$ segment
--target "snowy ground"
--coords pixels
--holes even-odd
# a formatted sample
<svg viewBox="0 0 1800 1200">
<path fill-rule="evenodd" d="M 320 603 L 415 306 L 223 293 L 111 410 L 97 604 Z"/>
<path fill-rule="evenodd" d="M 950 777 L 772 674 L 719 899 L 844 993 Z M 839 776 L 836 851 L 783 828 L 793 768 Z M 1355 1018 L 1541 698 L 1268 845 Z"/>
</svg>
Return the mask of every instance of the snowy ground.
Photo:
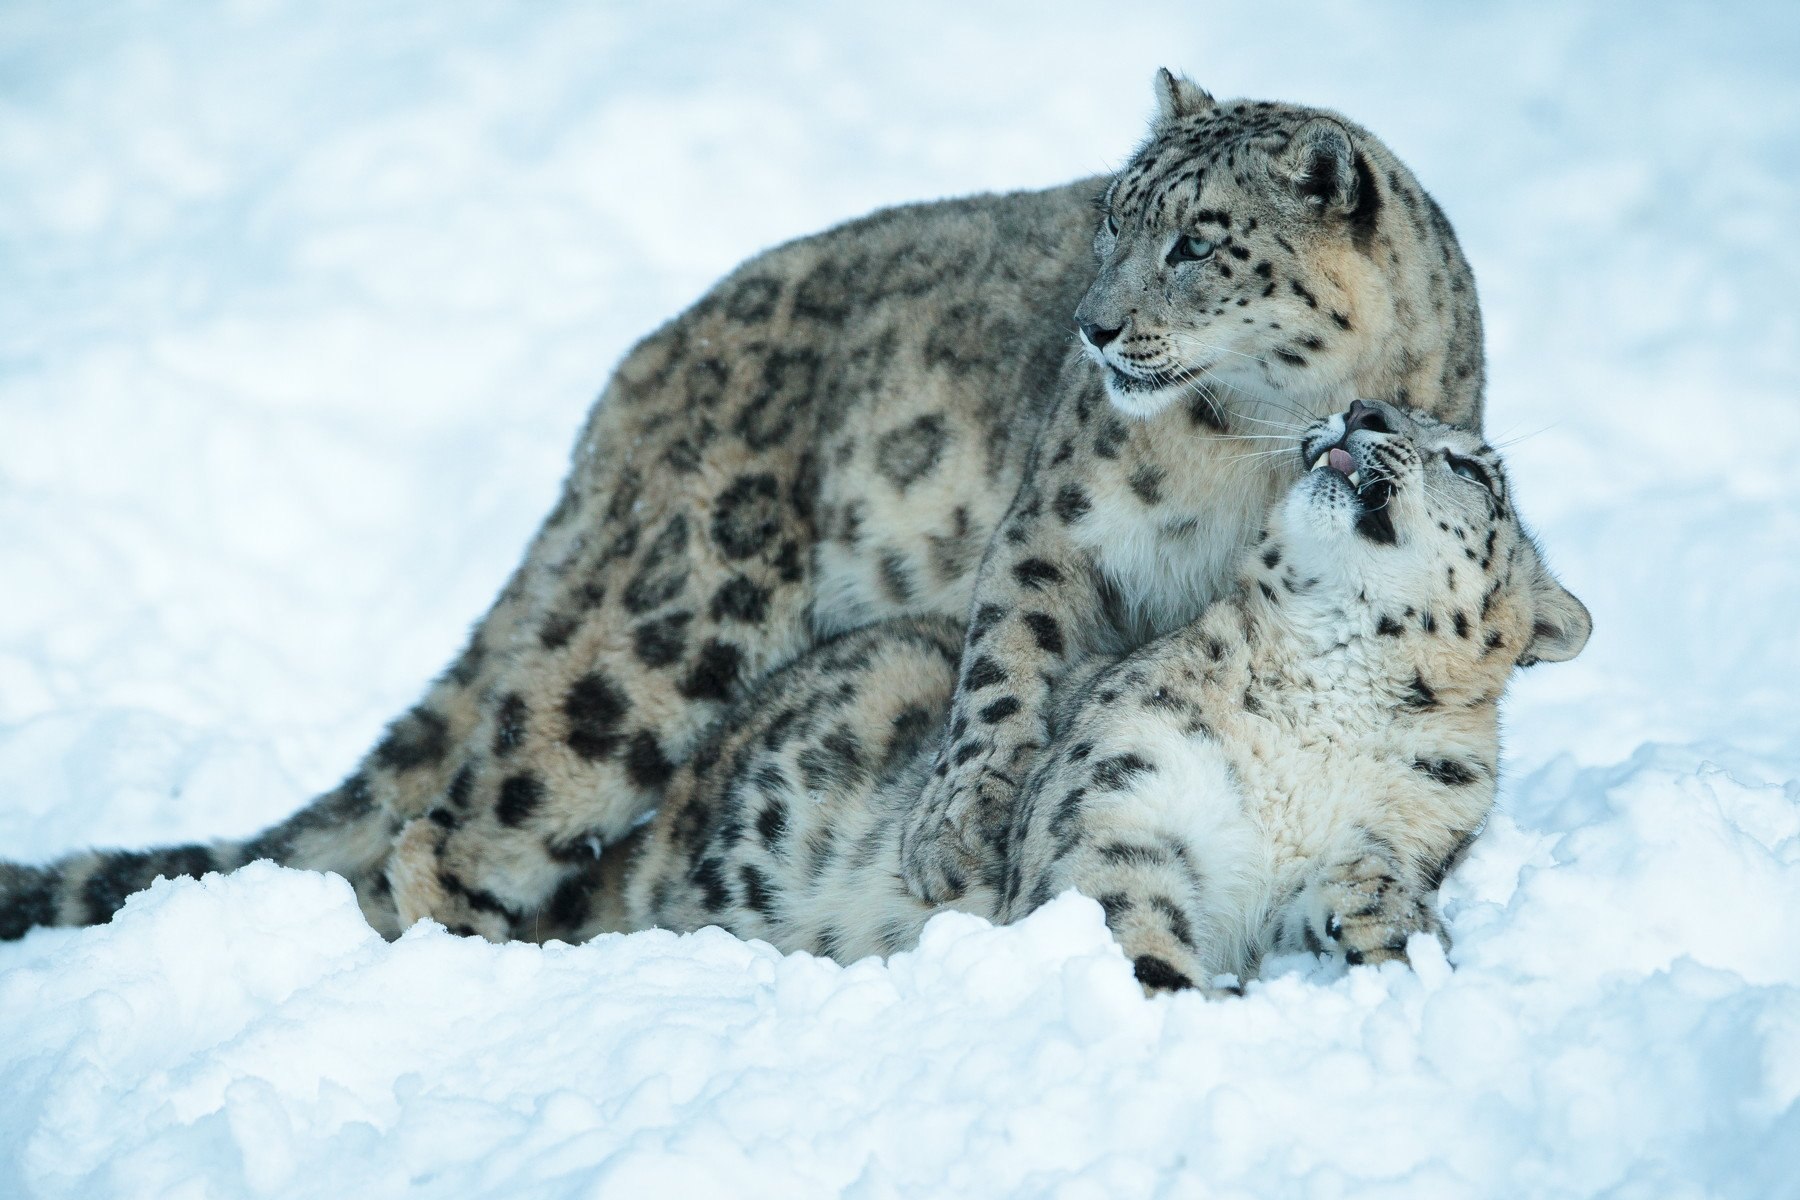
<svg viewBox="0 0 1800 1200">
<path fill-rule="evenodd" d="M 1503 812 L 1445 893 L 1456 963 L 1335 973 L 1295 959 L 1240 1001 L 1142 1000 L 1093 905 L 1071 896 L 1010 930 L 945 919 L 916 953 L 847 968 L 710 934 L 611 938 L 584 947 L 494 947 L 423 928 L 389 946 L 364 929 L 341 882 L 267 867 L 151 890 L 104 929 L 40 932 L 0 953 L 0 1196 L 1431 1196 L 1800 1196 L 1800 498 L 1800 304 L 1800 8 L 1791 5 L 1292 8 L 1280 4 L 831 6 L 319 3 L 7 3 L 0 27 L 0 857 L 251 832 L 331 783 L 449 656 L 551 501 L 578 418 L 623 348 L 755 249 L 895 200 L 1054 182 L 1117 163 L 1141 130 L 1154 65 L 1182 66 L 1216 91 L 1335 105 L 1381 132 L 1445 204 L 1475 264 L 1490 327 L 1490 433 L 1509 437 L 1522 505 L 1597 626 L 1581 661 L 1528 673 L 1515 692 Z"/>
</svg>

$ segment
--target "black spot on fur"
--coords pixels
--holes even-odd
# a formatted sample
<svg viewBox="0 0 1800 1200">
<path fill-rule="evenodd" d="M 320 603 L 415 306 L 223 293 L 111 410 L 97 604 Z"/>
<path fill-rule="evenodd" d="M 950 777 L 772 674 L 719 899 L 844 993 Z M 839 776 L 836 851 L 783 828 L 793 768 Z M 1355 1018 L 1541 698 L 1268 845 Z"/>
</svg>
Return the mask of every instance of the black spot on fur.
<svg viewBox="0 0 1800 1200">
<path fill-rule="evenodd" d="M 1144 955 L 1135 959 L 1133 966 L 1135 978 L 1145 987 L 1157 990 L 1176 990 L 1194 987 L 1193 981 L 1166 961 L 1156 956 Z"/>
<path fill-rule="evenodd" d="M 942 414 L 930 413 L 882 435 L 876 442 L 876 463 L 878 470 L 903 492 L 910 486 L 935 470 L 941 458 L 948 436 Z"/>
<path fill-rule="evenodd" d="M 463 880 L 446 871 L 440 871 L 437 877 L 446 890 L 463 899 L 473 911 L 500 915 L 510 923 L 517 921 L 517 915 L 493 893 L 484 889 L 470 887 Z"/>
<path fill-rule="evenodd" d="M 1460 787 L 1475 783 L 1478 778 L 1476 771 L 1466 764 L 1456 759 L 1416 759 L 1412 765 L 1414 770 L 1426 775 L 1438 782 L 1447 786 Z"/>
<path fill-rule="evenodd" d="M 1420 708 L 1431 708 L 1437 704 L 1437 698 L 1435 693 L 1419 674 L 1415 673 L 1415 678 L 1410 686 L 1405 702 L 1409 707 Z"/>
<path fill-rule="evenodd" d="M 764 361 L 760 385 L 738 414 L 734 426 L 737 433 L 751 450 L 764 451 L 787 441 L 814 392 L 820 368 L 820 358 L 814 351 L 797 347 L 772 350 Z"/>
<path fill-rule="evenodd" d="M 519 827 L 541 807 L 545 794 L 545 789 L 541 780 L 529 772 L 522 772 L 507 778 L 501 785 L 495 811 L 500 822 L 509 827 Z"/>
<path fill-rule="evenodd" d="M 1150 899 L 1150 907 L 1163 917 L 1169 931 L 1184 947 L 1195 949 L 1197 945 L 1194 936 L 1191 923 L 1187 915 L 1175 901 L 1166 896 L 1157 895 Z"/>
<path fill-rule="evenodd" d="M 1093 769 L 1092 782 L 1096 788 L 1107 791 L 1116 790 L 1124 787 L 1139 775 L 1155 771 L 1154 765 L 1147 760 L 1133 753 L 1128 752 L 1100 760 Z"/>
<path fill-rule="evenodd" d="M 992 604 L 983 604 L 977 610 L 970 624 L 968 635 L 970 642 L 980 641 L 1006 614 L 1006 610 L 1000 606 Z"/>
<path fill-rule="evenodd" d="M 744 897 L 744 905 L 766 917 L 772 916 L 773 908 L 772 890 L 765 874 L 753 865 L 745 864 L 740 867 L 739 875 Z"/>
<path fill-rule="evenodd" d="M 217 866 L 211 851 L 202 845 L 186 845 L 147 852 L 118 852 L 105 855 L 96 869 L 83 884 L 81 894 L 88 924 L 104 924 L 123 904 L 127 897 L 150 886 L 158 876 L 172 879 L 187 877 L 196 878 Z"/>
<path fill-rule="evenodd" d="M 1478 831 L 1473 829 L 1461 835 L 1457 842 L 1449 852 L 1430 867 L 1424 874 L 1422 882 L 1424 892 L 1428 894 L 1437 890 L 1447 875 L 1461 860 L 1467 853 L 1474 841 Z"/>
<path fill-rule="evenodd" d="M 1063 576 L 1060 570 L 1052 564 L 1040 558 L 1028 558 L 1017 563 L 1013 568 L 1014 577 L 1021 586 L 1034 590 L 1038 590 L 1062 582 Z"/>
<path fill-rule="evenodd" d="M 561 931 L 573 934 L 585 923 L 589 915 L 591 890 L 588 880 L 580 875 L 573 875 L 564 881 L 553 894 L 548 904 L 546 914 L 554 926 Z"/>
<path fill-rule="evenodd" d="M 1357 186 L 1356 203 L 1348 218 L 1354 244 L 1361 250 L 1367 251 L 1378 228 L 1381 205 L 1381 195 L 1373 173 L 1364 155 L 1359 151 L 1354 158 L 1354 170 Z"/>
<path fill-rule="evenodd" d="M 1227 432 L 1229 427 L 1226 418 L 1214 399 L 1202 392 L 1196 392 L 1187 402 L 1186 410 L 1192 426 L 1210 428 L 1218 432 Z"/>
<path fill-rule="evenodd" d="M 740 560 L 762 552 L 778 532 L 780 519 L 779 489 L 774 475 L 763 473 L 738 477 L 720 496 L 716 503 L 711 528 L 712 539 L 727 559 Z"/>
<path fill-rule="evenodd" d="M 738 683 L 743 663 L 742 651 L 735 645 L 716 639 L 709 639 L 702 647 L 694 663 L 680 685 L 680 692 L 689 699 L 722 701 L 728 698 Z"/>
<path fill-rule="evenodd" d="M 621 597 L 626 609 L 634 614 L 648 612 L 675 598 L 685 586 L 688 575 L 688 524 L 685 516 L 677 512 L 665 525 L 645 552 L 636 573 L 627 584 Z"/>
<path fill-rule="evenodd" d="M 1404 628 L 1390 617 L 1384 614 L 1379 619 L 1377 626 L 1377 633 L 1383 636 L 1398 637 L 1404 633 Z"/>
<path fill-rule="evenodd" d="M 865 777 L 863 749 L 859 740 L 847 726 L 838 726 L 813 746 L 802 751 L 796 759 L 805 787 L 814 792 L 830 792 L 853 786 Z"/>
<path fill-rule="evenodd" d="M 723 911 L 730 903 L 730 896 L 723 877 L 723 861 L 715 856 L 706 858 L 694 866 L 690 873 L 691 880 L 701 889 L 701 903 L 710 912 L 717 913 Z"/>
<path fill-rule="evenodd" d="M 567 614 L 553 614 L 543 621 L 538 634 L 540 645 L 546 650 L 557 650 L 567 645 L 578 627 L 578 622 L 576 618 Z"/>
<path fill-rule="evenodd" d="M 673 773 L 674 766 L 665 755 L 656 737 L 647 730 L 641 730 L 632 737 L 626 752 L 625 763 L 628 776 L 635 785 L 647 791 L 661 788 Z"/>
<path fill-rule="evenodd" d="M 1159 468 L 1149 464 L 1143 464 L 1133 471 L 1128 481 L 1130 488 L 1140 501 L 1147 506 L 1153 506 L 1161 502 L 1162 496 L 1161 490 L 1167 474 Z"/>
<path fill-rule="evenodd" d="M 575 682 L 565 697 L 563 711 L 568 723 L 566 742 L 575 753 L 587 760 L 603 759 L 616 752 L 622 740 L 617 727 L 630 706 L 625 695 L 606 674 L 591 672 Z"/>
<path fill-rule="evenodd" d="M 878 558 L 878 568 L 884 592 L 889 600 L 898 605 L 905 606 L 913 600 L 916 591 L 913 573 L 902 554 L 893 550 L 886 550 Z"/>
<path fill-rule="evenodd" d="M 1054 512 L 1064 524 L 1071 524 L 1083 518 L 1091 510 L 1091 502 L 1085 490 L 1075 483 L 1068 483 L 1061 488 L 1052 506 Z"/>
<path fill-rule="evenodd" d="M 891 734 L 885 760 L 892 761 L 910 757 L 924 746 L 928 737 L 935 732 L 937 721 L 935 714 L 922 706 L 911 705 L 896 713 L 891 723 Z"/>
<path fill-rule="evenodd" d="M 783 541 L 774 560 L 774 567 L 780 579 L 784 582 L 793 583 L 799 581 L 803 574 L 802 559 L 798 543 L 791 539 Z"/>
<path fill-rule="evenodd" d="M 1095 898 L 1102 906 L 1105 918 L 1109 925 L 1115 925 L 1123 917 L 1129 914 L 1134 909 L 1134 902 L 1128 893 L 1120 892 L 1110 892 Z"/>
<path fill-rule="evenodd" d="M 736 321 L 748 324 L 760 323 L 772 317 L 781 292 L 781 282 L 769 277 L 754 277 L 742 281 L 724 297 L 724 311 L 727 316 Z"/>
<path fill-rule="evenodd" d="M 1065 641 L 1059 624 L 1055 618 L 1044 612 L 1026 612 L 1022 619 L 1032 633 L 1039 648 L 1047 653 L 1061 655 L 1065 648 Z"/>
<path fill-rule="evenodd" d="M 1128 435 L 1128 430 L 1123 421 L 1109 414 L 1097 431 L 1094 444 L 1094 452 L 1098 457 L 1108 460 L 1116 459 Z"/>
<path fill-rule="evenodd" d="M 633 652 L 640 662 L 649 667 L 664 667 L 680 659 L 686 648 L 685 631 L 693 616 L 688 611 L 677 611 L 667 615 L 642 622 L 633 629 Z"/>
<path fill-rule="evenodd" d="M 374 753 L 378 764 L 398 773 L 441 762 L 449 747 L 448 724 L 441 715 L 427 708 L 416 707 L 393 722 Z"/>
<path fill-rule="evenodd" d="M 965 690 L 976 691 L 1004 681 L 1007 677 L 1006 673 L 994 659 L 986 655 L 981 655 L 970 664 L 965 680 Z"/>
<path fill-rule="evenodd" d="M 771 800 L 756 818 L 756 829 L 765 847 L 773 850 L 784 837 L 788 828 L 788 816 L 786 804 L 779 800 Z"/>
<path fill-rule="evenodd" d="M 496 756 L 505 757 L 514 751 L 523 741 L 528 713 L 528 709 L 524 699 L 518 692 L 509 692 L 501 700 L 496 711 L 493 751 Z"/>
<path fill-rule="evenodd" d="M 453 777 L 446 792 L 446 802 L 460 810 L 466 809 L 470 800 L 473 786 L 474 776 L 473 768 L 466 764 L 459 768 Z"/>
<path fill-rule="evenodd" d="M 735 575 L 719 587 L 712 600 L 711 615 L 714 622 L 729 619 L 755 624 L 763 621 L 767 614 L 770 597 L 769 590 L 742 575 Z"/>
<path fill-rule="evenodd" d="M 984 707 L 978 714 L 981 721 L 988 724 L 995 724 L 1017 713 L 1022 707 L 1021 702 L 1015 696 L 1005 696 Z"/>
</svg>

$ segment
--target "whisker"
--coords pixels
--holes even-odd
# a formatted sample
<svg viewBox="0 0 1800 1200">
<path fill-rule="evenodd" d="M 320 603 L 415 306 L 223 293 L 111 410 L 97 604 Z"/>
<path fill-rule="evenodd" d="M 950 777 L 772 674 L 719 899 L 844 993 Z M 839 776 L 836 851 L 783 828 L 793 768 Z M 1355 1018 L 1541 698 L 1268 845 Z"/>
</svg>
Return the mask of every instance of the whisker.
<svg viewBox="0 0 1800 1200">
<path fill-rule="evenodd" d="M 1540 435 L 1564 423 L 1563 421 L 1557 420 L 1524 434 L 1491 444 L 1491 448 L 1497 451 L 1505 450 L 1522 442 Z"/>
<path fill-rule="evenodd" d="M 1248 451 L 1230 456 L 1232 461 L 1243 460 L 1251 460 L 1285 455 L 1290 456 L 1294 455 L 1292 447 L 1272 450 L 1256 451 Z"/>
<path fill-rule="evenodd" d="M 1270 366 L 1269 360 L 1255 355 L 1212 344 L 1183 340 L 1182 345 L 1195 347 L 1204 353 L 1232 355 L 1252 361 L 1265 366 Z"/>
<path fill-rule="evenodd" d="M 1276 428 L 1291 431 L 1287 436 L 1293 436 L 1297 441 L 1300 436 L 1309 426 L 1256 417 L 1240 413 L 1238 416 L 1243 420 Z"/>
</svg>

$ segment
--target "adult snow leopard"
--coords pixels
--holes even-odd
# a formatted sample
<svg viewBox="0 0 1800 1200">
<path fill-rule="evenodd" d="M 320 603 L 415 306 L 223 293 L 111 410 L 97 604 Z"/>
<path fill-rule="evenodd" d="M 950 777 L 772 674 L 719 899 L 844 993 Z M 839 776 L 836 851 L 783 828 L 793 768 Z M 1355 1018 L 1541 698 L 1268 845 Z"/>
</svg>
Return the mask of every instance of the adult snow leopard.
<svg viewBox="0 0 1800 1200">
<path fill-rule="evenodd" d="M 1317 465 L 1295 483 L 1237 566 L 1236 586 L 1195 621 L 1124 656 L 1074 673 L 1056 690 L 1054 735 L 1024 784 L 994 862 L 979 873 L 1001 884 L 967 888 L 953 907 L 1012 921 L 1071 886 L 1096 899 L 1146 988 L 1203 986 L 1219 974 L 1249 975 L 1270 951 L 1331 951 L 1356 964 L 1401 957 L 1412 932 L 1441 934 L 1431 895 L 1491 809 L 1498 769 L 1497 703 L 1515 665 L 1574 658 L 1589 637 L 1588 611 L 1554 579 L 1514 513 L 1499 456 L 1476 435 L 1385 404 L 1359 402 L 1304 434 L 1299 457 Z M 621 928 L 722 926 L 740 935 L 847 960 L 909 948 L 936 907 L 910 894 L 900 877 L 901 835 L 931 763 L 957 682 L 963 630 L 942 619 L 882 623 L 826 643 L 759 685 L 678 773 L 626 879 L 625 896 L 600 907 Z M 975 690 L 974 722 L 1016 702 L 1016 685 L 997 680 Z"/>
<path fill-rule="evenodd" d="M 910 615 L 975 621 L 956 712 L 974 721 L 965 698 L 995 674 L 1016 682 L 1017 707 L 944 750 L 905 863 L 916 890 L 942 898 L 960 891 L 1010 803 L 1011 776 L 1045 739 L 1049 685 L 1088 652 L 1122 650 L 1186 621 L 1225 586 L 1236 550 L 1255 530 L 1283 475 L 1239 442 L 1363 396 L 1399 399 L 1466 426 L 1479 422 L 1483 380 L 1481 328 L 1471 276 L 1448 223 L 1408 170 L 1367 130 L 1326 111 L 1254 100 L 1218 103 L 1191 82 L 1160 71 L 1151 136 L 1118 175 L 1037 191 L 895 208 L 757 256 L 629 353 L 587 420 L 560 500 L 465 650 L 341 785 L 286 822 L 244 843 L 81 856 L 52 868 L 0 867 L 0 937 L 38 924 L 99 921 L 158 874 L 190 874 L 259 857 L 345 874 L 376 927 L 390 934 L 425 915 L 487 938 L 561 936 L 585 920 L 596 858 L 654 804 L 703 727 L 758 678 L 827 637 L 873 620 Z"/>
</svg>

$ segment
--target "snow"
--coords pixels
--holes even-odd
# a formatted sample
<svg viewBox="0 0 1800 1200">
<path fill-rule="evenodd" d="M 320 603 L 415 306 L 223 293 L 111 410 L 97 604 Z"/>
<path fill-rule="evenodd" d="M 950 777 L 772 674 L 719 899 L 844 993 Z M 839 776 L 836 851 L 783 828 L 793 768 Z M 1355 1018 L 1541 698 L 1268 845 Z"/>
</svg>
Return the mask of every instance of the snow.
<svg viewBox="0 0 1800 1200">
<path fill-rule="evenodd" d="M 1502 811 L 1444 892 L 1451 960 L 1421 942 L 1413 972 L 1282 961 L 1241 1000 L 1143 999 L 1092 903 L 1070 895 L 1011 929 L 941 917 L 916 952 L 845 967 L 708 932 L 609 937 L 581 947 L 487 946 L 423 926 L 393 945 L 369 934 L 341 881 L 269 867 L 153 887 L 104 928 L 38 932 L 0 953 L 0 1196 L 1433 1196 L 1797 1196 L 1800 1165 L 1800 502 L 1787 478 L 1800 454 L 1800 239 L 1800 10 L 1788 5 L 1144 5 L 643 6 L 10 0 L 0 20 L 0 856 L 34 861 L 89 843 L 133 845 L 252 832 L 330 784 L 451 655 L 550 503 L 579 417 L 622 350 L 755 249 L 893 201 L 1062 180 L 1118 163 L 1143 128 L 1150 72 L 1165 59 L 1215 90 L 1337 106 L 1384 135 L 1445 205 L 1475 265 L 1490 331 L 1490 434 L 1508 439 L 1521 505 L 1597 627 L 1580 661 L 1527 672 L 1512 699 Z"/>
</svg>

